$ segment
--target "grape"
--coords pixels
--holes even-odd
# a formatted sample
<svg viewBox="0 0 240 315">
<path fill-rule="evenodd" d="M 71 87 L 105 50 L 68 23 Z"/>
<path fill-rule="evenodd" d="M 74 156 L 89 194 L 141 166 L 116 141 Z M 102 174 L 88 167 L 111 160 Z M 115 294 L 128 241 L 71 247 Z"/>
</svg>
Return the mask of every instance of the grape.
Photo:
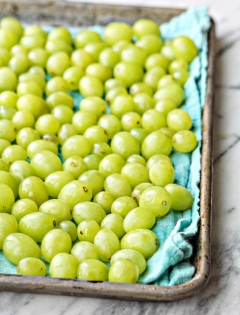
<svg viewBox="0 0 240 315">
<path fill-rule="evenodd" d="M 143 255 L 145 259 L 149 258 L 155 253 L 159 246 L 159 243 L 156 234 L 152 231 L 148 229 L 135 229 L 125 234 L 121 240 L 121 248 L 124 249 L 133 249 L 138 251 Z"/>
<path fill-rule="evenodd" d="M 112 70 L 119 61 L 120 63 L 120 54 L 112 49 L 113 48 L 106 48 L 102 50 L 99 55 L 98 62 L 103 65 L 107 67 Z M 105 82 L 108 81 L 107 79 Z"/>
<path fill-rule="evenodd" d="M 139 184 L 133 189 L 131 197 L 132 197 L 138 205 L 139 202 L 139 198 L 142 192 L 147 188 L 152 186 L 153 184 L 149 182 L 143 182 Z"/>
<path fill-rule="evenodd" d="M 58 153 L 58 148 L 55 142 L 43 139 L 36 139 L 29 143 L 29 144 L 27 147 L 27 151 L 28 157 L 32 158 L 32 157 L 38 153 L 40 153 L 43 151 L 48 151 L 54 153 L 56 156 Z M 37 134 L 39 135 L 38 132 Z"/>
<path fill-rule="evenodd" d="M 104 190 L 105 190 L 111 193 L 114 198 L 117 198 L 123 196 L 130 196 L 132 191 L 130 183 L 127 180 L 123 175 L 117 173 L 113 173 L 115 174 L 108 175 L 105 180 L 104 183 Z"/>
<path fill-rule="evenodd" d="M 122 40 L 118 40 L 112 47 L 113 50 L 118 53 L 121 54 L 121 51 L 126 48 L 132 45 L 132 42 L 129 41 L 125 39 L 120 39 Z"/>
<path fill-rule="evenodd" d="M 137 154 L 134 154 L 129 157 L 128 158 L 126 161 L 128 163 L 137 163 L 141 164 L 145 166 L 146 165 L 146 161 L 142 156 Z"/>
<path fill-rule="evenodd" d="M 9 169 L 9 166 L 7 162 L 5 162 L 1 157 L 0 160 L 0 170 L 7 171 L 8 173 Z"/>
<path fill-rule="evenodd" d="M 137 82 L 133 84 L 132 84 L 130 88 L 129 89 L 130 94 L 134 96 L 135 95 L 139 93 L 145 93 L 149 95 L 150 96 L 152 96 L 153 92 L 152 88 L 146 83 L 144 82 Z"/>
<path fill-rule="evenodd" d="M 84 162 L 86 163 L 88 171 L 89 170 L 98 170 L 99 165 L 101 160 L 102 160 L 102 156 L 97 154 L 90 154 L 84 157 Z"/>
<path fill-rule="evenodd" d="M 103 82 L 98 78 L 93 76 L 87 75 L 85 75 L 80 79 L 79 84 L 79 90 L 83 97 L 96 96 L 101 97 L 103 96 L 104 88 Z"/>
<path fill-rule="evenodd" d="M 174 79 L 176 79 L 174 80 L 180 84 L 178 85 L 184 86 L 189 77 L 190 76 L 188 71 L 183 69 L 180 69 L 172 73 Z"/>
<path fill-rule="evenodd" d="M 17 267 L 17 273 L 18 275 L 31 276 L 46 276 L 47 269 L 45 264 L 41 259 L 33 257 L 26 257 L 22 259 L 21 259 L 18 264 Z"/>
<path fill-rule="evenodd" d="M 91 188 L 92 190 L 92 196 L 94 197 L 95 195 L 103 190 L 104 182 L 105 178 L 103 174 L 100 171 L 96 170 L 88 170 L 84 172 L 79 176 L 79 180 L 80 180 L 87 183 Z"/>
<path fill-rule="evenodd" d="M 2 91 L 0 94 L 0 104 L 5 107 L 10 107 L 15 108 L 18 99 L 18 95 L 13 91 L 8 90 L 6 91 Z"/>
<path fill-rule="evenodd" d="M 78 262 L 75 256 L 71 254 L 67 253 L 57 253 L 52 259 L 50 263 L 49 269 L 49 273 L 50 277 L 58 278 L 71 279 L 75 279 L 77 276 Z"/>
<path fill-rule="evenodd" d="M 124 218 L 131 210 L 137 207 L 137 203 L 132 197 L 128 196 L 122 196 L 117 198 L 113 201 L 113 202 L 111 206 L 111 213 L 115 213 L 120 215 Z"/>
<path fill-rule="evenodd" d="M 80 103 L 80 110 L 82 111 L 93 112 L 97 117 L 98 118 L 103 115 L 106 114 L 107 110 L 107 105 L 105 101 L 99 97 L 93 96 L 92 97 L 88 97 L 83 99 Z"/>
<path fill-rule="evenodd" d="M 105 95 L 105 99 L 107 103 L 111 105 L 114 99 L 119 95 L 126 95 L 124 96 L 128 95 L 128 93 L 125 87 L 117 86 L 115 87 L 114 87 L 108 90 L 106 94 Z"/>
<path fill-rule="evenodd" d="M 104 82 L 112 77 L 112 71 L 109 67 L 96 62 L 96 63 L 89 64 L 85 70 L 86 75 L 92 76 L 97 78 L 103 82 Z"/>
<path fill-rule="evenodd" d="M 77 228 L 74 222 L 69 220 L 64 220 L 58 223 L 57 228 L 61 229 L 67 232 L 70 236 L 72 240 L 73 243 L 77 238 Z"/>
<path fill-rule="evenodd" d="M 130 184 L 132 188 L 136 187 L 139 184 L 143 182 L 147 182 L 149 181 L 149 177 L 148 170 L 145 166 L 139 163 L 126 163 L 123 167 L 121 171 L 121 174 Z"/>
<path fill-rule="evenodd" d="M 35 122 L 35 120 L 34 115 L 30 112 L 26 110 L 19 110 L 21 111 L 16 111 L 12 118 L 12 121 L 17 129 L 19 130 L 23 128 L 29 127 L 33 127 Z"/>
<path fill-rule="evenodd" d="M 163 45 L 162 40 L 159 35 L 153 34 L 147 34 L 140 37 L 136 42 L 136 46 L 140 47 L 146 52 L 148 56 L 154 53 L 156 53 L 160 51 Z"/>
<path fill-rule="evenodd" d="M 40 243 L 47 232 L 48 232 L 56 227 L 57 223 L 54 215 L 53 215 L 49 213 L 38 212 L 35 212 L 27 214 L 19 220 L 19 232 L 29 236 L 33 239 L 38 243 Z"/>
<path fill-rule="evenodd" d="M 72 218 L 72 209 L 70 205 L 62 200 L 58 199 L 49 199 L 40 205 L 39 210 L 39 211 L 44 213 L 53 215 L 57 222 L 58 223 L 65 220 L 71 220 Z"/>
<path fill-rule="evenodd" d="M 117 236 L 119 238 L 121 238 L 125 233 L 124 229 L 123 228 L 123 218 L 121 215 L 114 213 L 110 213 L 104 217 L 101 223 L 101 228 L 104 228 L 112 230 Z"/>
<path fill-rule="evenodd" d="M 9 171 L 16 179 L 19 183 L 24 179 L 30 176 L 34 176 L 36 175 L 33 169 L 29 163 L 27 161 L 23 160 L 15 160 L 10 166 Z"/>
<path fill-rule="evenodd" d="M 94 239 L 95 236 L 100 229 L 100 227 L 96 220 L 92 219 L 84 219 L 78 224 L 77 229 L 77 234 L 78 238 L 81 242 L 86 241 L 92 243 L 93 243 Z"/>
<path fill-rule="evenodd" d="M 44 114 L 37 119 L 35 125 L 35 129 L 39 132 L 40 136 L 42 136 L 46 134 L 57 134 L 60 127 L 60 123 L 57 118 L 56 118 L 51 114 Z"/>
<path fill-rule="evenodd" d="M 32 257 L 39 258 L 40 260 L 41 255 L 41 251 L 39 247 L 35 241 L 29 236 L 25 234 L 19 232 L 15 232 L 10 234 L 5 237 L 3 244 L 3 253 L 5 256 L 12 264 L 17 265 L 21 259 L 28 257 Z"/>
<path fill-rule="evenodd" d="M 25 110 L 29 111 L 33 114 L 35 118 L 37 118 L 46 113 L 47 110 L 46 103 L 40 96 L 32 94 L 23 94 L 25 95 L 21 95 L 18 99 L 16 106 L 18 110 Z"/>
<path fill-rule="evenodd" d="M 106 215 L 106 214 L 103 208 L 98 204 L 91 201 L 81 201 L 74 206 L 73 209 L 72 215 L 74 220 L 77 224 L 81 223 L 82 221 L 87 219 L 91 219 L 95 220 L 99 225 L 103 219 Z"/>
<path fill-rule="evenodd" d="M 16 109 L 15 108 L 0 106 L 0 118 L 3 119 L 12 120 L 12 118 L 15 114 L 16 113 Z"/>
<path fill-rule="evenodd" d="M 117 154 L 113 153 L 107 155 L 100 161 L 99 166 L 99 171 L 106 177 L 109 175 L 116 173 L 120 173 L 122 168 L 125 164 L 125 162 L 124 158 Z"/>
<path fill-rule="evenodd" d="M 139 206 L 142 207 L 147 207 L 152 210 L 155 215 L 156 218 L 161 217 L 167 214 L 169 211 L 171 207 L 171 197 L 169 193 L 162 187 L 153 185 L 143 190 L 139 197 Z"/>
<path fill-rule="evenodd" d="M 147 53 L 140 47 L 132 45 L 130 45 L 122 50 L 121 53 L 121 61 L 126 62 L 135 63 L 140 66 L 143 67 L 145 63 L 145 61 L 147 57 Z"/>
<path fill-rule="evenodd" d="M 164 114 L 160 112 L 155 109 L 149 109 L 145 111 L 142 116 L 142 127 L 149 133 L 151 132 L 159 129 L 166 126 L 167 124 L 166 118 Z"/>
<path fill-rule="evenodd" d="M 28 52 L 29 51 L 35 48 L 44 48 L 45 43 L 45 39 L 42 35 L 38 34 L 33 34 L 29 35 L 23 34 L 25 35 L 21 37 L 20 42 L 21 45 L 27 48 Z"/>
<path fill-rule="evenodd" d="M 73 112 L 71 108 L 65 105 L 58 105 L 54 107 L 51 112 L 52 116 L 58 120 L 60 124 L 60 125 L 67 124 L 72 122 L 73 114 Z M 61 127 L 59 127 L 58 132 L 60 128 Z"/>
<path fill-rule="evenodd" d="M 170 111 L 171 111 L 176 108 L 176 106 L 173 100 L 169 99 L 166 98 L 166 99 L 159 100 L 158 103 L 157 101 L 154 108 L 161 113 L 163 113 L 166 117 L 167 115 Z"/>
<path fill-rule="evenodd" d="M 162 67 L 158 66 L 155 66 L 146 71 L 146 72 L 144 76 L 143 81 L 145 83 L 151 87 L 154 93 L 157 89 L 159 80 L 164 76 L 166 72 L 165 71 Z"/>
<path fill-rule="evenodd" d="M 23 27 L 21 23 L 15 18 L 11 16 L 6 16 L 1 19 L 1 28 L 3 29 L 7 29 L 5 28 L 12 30 L 16 35 L 19 39 L 23 34 Z"/>
<path fill-rule="evenodd" d="M 180 106 L 182 103 L 184 99 L 184 92 L 182 88 L 182 87 L 178 86 L 180 85 L 176 83 L 172 84 L 170 84 L 156 91 L 153 97 L 156 101 L 162 100 L 167 98 L 168 99 L 172 99 L 170 100 L 174 101 L 176 107 Z"/>
<path fill-rule="evenodd" d="M 111 148 L 109 144 L 105 142 L 97 142 L 93 144 L 92 153 L 98 155 L 100 155 L 102 158 L 112 153 L 112 152 Z"/>
<path fill-rule="evenodd" d="M 167 74 L 163 76 L 158 82 L 158 89 L 160 89 L 167 86 L 168 85 L 172 84 L 177 83 L 175 79 L 174 80 L 173 75 L 169 74 Z"/>
<path fill-rule="evenodd" d="M 196 57 L 198 53 L 198 49 L 193 40 L 186 36 L 182 35 L 177 37 L 172 41 L 172 47 L 175 55 L 177 59 L 183 59 L 187 61 L 189 63 Z"/>
<path fill-rule="evenodd" d="M 108 142 L 108 137 L 107 133 L 104 129 L 104 128 L 99 125 L 93 125 L 95 126 L 88 127 L 85 131 L 83 135 L 84 135 L 85 139 L 87 139 L 90 144 L 93 145 L 96 143 L 101 142 Z"/>
<path fill-rule="evenodd" d="M 145 35 L 150 34 L 154 34 L 158 36 L 161 36 L 161 34 L 159 26 L 156 22 L 150 19 L 145 18 L 141 18 L 141 19 L 136 20 L 133 25 L 133 33 L 139 38 Z"/>
<path fill-rule="evenodd" d="M 0 138 L 3 139 L 8 140 L 6 141 L 12 142 L 14 141 L 16 137 L 16 133 L 17 129 L 14 123 L 6 119 L 1 119 L 0 122 Z"/>
<path fill-rule="evenodd" d="M 94 238 L 94 243 L 97 249 L 98 255 L 100 259 L 104 262 L 109 262 L 111 259 L 112 255 L 120 249 L 120 244 L 119 240 L 117 236 L 112 230 L 105 228 L 101 228 L 97 233 Z"/>
<path fill-rule="evenodd" d="M 154 225 L 156 221 L 155 215 L 152 210 L 151 210 L 146 207 L 137 207 L 129 212 L 124 219 L 123 226 L 125 232 L 129 232 L 129 231 L 141 228 L 144 229 L 151 229 Z"/>
<path fill-rule="evenodd" d="M 132 40 L 133 33 L 132 29 L 130 25 L 124 22 L 111 22 L 105 27 L 104 32 L 104 39 L 107 44 L 111 46 L 112 46 L 121 40 L 125 40 L 131 42 Z"/>
<path fill-rule="evenodd" d="M 94 62 L 94 59 L 92 55 L 88 52 L 82 49 L 77 49 L 73 51 L 70 58 L 71 61 L 71 65 L 79 67 L 84 70 L 85 70 L 88 65 Z"/>
<path fill-rule="evenodd" d="M 54 76 L 63 75 L 64 71 L 70 66 L 70 58 L 68 54 L 66 52 L 62 51 L 60 51 L 53 53 L 47 60 L 46 65 L 46 69 L 48 73 L 50 76 Z"/>
<path fill-rule="evenodd" d="M 83 241 L 75 243 L 71 250 L 71 254 L 77 259 L 79 265 L 82 261 L 89 259 L 98 259 L 98 255 L 96 246 L 94 244 L 87 241 Z"/>
<path fill-rule="evenodd" d="M 24 29 L 23 31 L 24 31 L 23 35 L 29 36 L 33 36 L 38 35 L 44 38 L 48 37 L 47 36 L 47 33 L 45 31 L 41 26 L 37 25 L 33 25 L 35 24 L 31 25 L 27 25 Z"/>
<path fill-rule="evenodd" d="M 19 82 L 18 83 L 33 81 L 39 84 L 43 91 L 45 90 L 46 83 L 41 71 L 41 74 L 37 73 L 32 73 L 28 71 L 28 72 L 21 74 L 18 78 Z"/>
<path fill-rule="evenodd" d="M 92 191 L 90 186 L 89 186 L 85 183 L 79 180 L 73 180 L 65 185 L 60 191 L 57 199 L 61 199 L 66 202 L 71 206 L 73 207 L 77 204 L 84 201 L 90 201 L 92 198 Z"/>
<path fill-rule="evenodd" d="M 46 67 L 47 57 L 48 59 L 48 54 L 46 50 L 42 48 L 38 47 L 36 48 L 34 48 L 28 52 L 28 59 L 30 63 L 30 65 L 35 66 L 41 66 L 39 67 L 44 68 Z"/>
<path fill-rule="evenodd" d="M 166 160 L 171 163 L 171 158 L 168 156 L 164 154 L 156 154 L 152 156 L 148 159 L 147 163 L 147 167 L 148 169 L 155 163 L 159 161 L 164 161 Z"/>
<path fill-rule="evenodd" d="M 126 259 L 130 261 L 132 261 L 137 265 L 139 270 L 139 274 L 142 274 L 145 270 L 147 266 L 146 261 L 146 260 L 142 254 L 140 252 L 133 249 L 121 249 L 115 253 L 112 257 L 110 262 L 111 266 L 116 260 L 121 259 Z"/>
<path fill-rule="evenodd" d="M 73 125 L 74 124 L 68 123 L 66 123 L 62 125 L 61 126 L 59 129 L 57 136 L 58 136 L 59 144 L 62 145 L 66 140 L 72 136 L 77 134 L 77 130 L 76 129 Z"/>
<path fill-rule="evenodd" d="M 142 80 L 143 76 L 143 71 L 142 67 L 137 64 L 130 62 L 129 62 L 122 61 L 117 64 L 116 65 L 113 70 L 114 77 L 122 81 L 123 81 L 126 86 L 126 87 L 130 87 L 133 84 L 137 82 Z"/>
<path fill-rule="evenodd" d="M 108 267 L 102 262 L 96 259 L 86 259 L 79 264 L 77 274 L 77 279 L 81 280 L 94 281 L 107 281 L 108 279 Z"/>
<path fill-rule="evenodd" d="M 72 36 L 70 31 L 65 27 L 61 26 L 56 26 L 58 27 L 53 28 L 48 35 L 48 39 L 51 40 L 57 39 L 61 39 L 70 44 L 72 44 Z"/>
<path fill-rule="evenodd" d="M 18 231 L 18 224 L 17 220 L 14 215 L 7 213 L 0 213 L 0 249 L 1 251 L 3 247 L 3 243 L 6 236 L 12 233 L 14 233 Z M 1 184 L 0 186 L 2 186 Z"/>
<path fill-rule="evenodd" d="M 65 92 L 61 91 L 57 91 L 55 92 L 54 92 L 47 97 L 46 101 L 47 107 L 48 105 L 49 110 L 51 110 L 56 106 L 64 104 L 66 106 L 67 106 L 72 109 L 74 105 L 74 101 L 72 97 L 72 96 Z"/>
<path fill-rule="evenodd" d="M 137 128 L 133 128 L 130 130 L 130 134 L 134 136 L 138 141 L 140 145 L 141 145 L 143 141 L 148 134 L 148 132 L 144 129 L 141 127 L 139 128 L 138 126 Z"/>
<path fill-rule="evenodd" d="M 173 183 L 175 177 L 175 173 L 174 168 L 170 162 L 166 160 L 159 160 L 151 165 L 149 168 L 149 173 L 150 181 L 155 185 L 163 187 L 168 184 L 171 183 Z"/>
<path fill-rule="evenodd" d="M 48 200 L 48 192 L 43 180 L 36 176 L 32 176 L 25 178 L 19 185 L 19 196 L 21 199 L 26 198 L 30 199 L 36 202 L 37 206 L 39 207 L 44 201 Z"/>
<path fill-rule="evenodd" d="M 102 40 L 102 39 L 99 33 L 98 33 L 93 30 L 88 29 L 84 29 L 77 33 L 77 34 L 74 39 L 74 44 L 77 49 L 80 48 L 84 48 L 88 43 L 93 42 L 101 42 Z"/>
<path fill-rule="evenodd" d="M 90 42 L 92 43 L 88 43 L 84 48 L 84 50 L 90 54 L 93 58 L 94 61 L 97 62 L 99 58 L 100 53 L 105 49 L 109 47 L 108 46 L 106 43 L 102 42 Z"/>
<path fill-rule="evenodd" d="M 127 131 L 123 131 L 114 135 L 111 142 L 112 152 L 121 156 L 125 159 L 134 154 L 139 154 L 140 152 L 140 146 L 138 140 L 128 132 Z"/>
<path fill-rule="evenodd" d="M 123 258 L 119 258 L 112 263 L 109 270 L 108 279 L 109 282 L 133 283 L 136 283 L 138 279 L 139 274 L 139 270 L 137 264 L 131 260 L 130 260 Z"/>
<path fill-rule="evenodd" d="M 19 185 L 17 180 L 14 175 L 10 173 L 7 171 L 2 171 L 1 169 L 0 174 L 0 184 L 5 184 L 9 186 L 11 188 L 15 198 L 15 200 L 18 196 L 18 187 Z"/>
<path fill-rule="evenodd" d="M 18 200 L 13 204 L 11 211 L 11 213 L 17 220 L 18 221 L 23 217 L 28 214 L 33 213 L 38 211 L 38 207 L 35 201 L 32 200 L 27 198 L 23 198 Z"/>
<path fill-rule="evenodd" d="M 172 138 L 172 142 L 173 148 L 182 153 L 188 153 L 194 150 L 197 145 L 198 142 L 195 134 L 190 130 L 180 130 L 175 133 Z"/>
<path fill-rule="evenodd" d="M 63 76 L 64 80 L 66 81 L 68 85 L 68 89 L 72 91 L 78 91 L 79 83 L 80 79 L 83 77 L 84 73 L 83 69 L 77 66 L 70 66 L 64 71 Z"/>
<path fill-rule="evenodd" d="M 82 135 L 73 135 L 66 139 L 62 146 L 62 155 L 65 160 L 71 156 L 78 155 L 76 156 L 84 157 L 90 153 L 91 148 L 91 144 L 88 139 L 87 139 Z"/>
<path fill-rule="evenodd" d="M 17 44 L 18 38 L 17 36 L 11 29 L 7 28 L 1 28 L 0 31 L 0 46 L 9 50 L 16 44 Z"/>
<path fill-rule="evenodd" d="M 121 119 L 123 115 L 134 110 L 134 101 L 132 96 L 130 95 L 117 95 L 113 100 L 110 107 L 110 113 L 116 116 L 120 119 Z"/>
<path fill-rule="evenodd" d="M 54 76 L 49 79 L 46 84 L 45 91 L 46 96 L 48 96 L 52 94 L 52 93 L 59 92 L 59 91 L 62 92 L 67 93 L 68 91 L 68 84 L 66 80 L 61 76 Z"/>
<path fill-rule="evenodd" d="M 136 94 L 135 94 L 133 98 L 135 104 L 134 109 L 136 112 L 142 115 L 146 110 L 154 108 L 155 102 L 152 97 L 152 96 L 145 92 L 141 92 Z"/>
<path fill-rule="evenodd" d="M 168 70 L 169 74 L 173 74 L 175 72 L 179 70 L 183 70 L 188 71 L 188 65 L 187 61 L 186 61 L 182 59 L 176 59 L 172 61 L 171 62 L 169 65 Z"/>
<path fill-rule="evenodd" d="M 17 144 L 14 144 L 10 146 L 4 149 L 4 150 L 2 153 L 2 159 L 10 165 L 14 162 L 16 161 L 25 160 L 27 159 L 27 154 L 26 149 L 21 146 Z"/>
<path fill-rule="evenodd" d="M 167 190 L 171 197 L 172 202 L 171 203 L 171 207 L 173 210 L 182 211 L 190 209 L 192 207 L 193 201 L 194 200 L 192 195 L 190 191 L 186 188 L 177 184 L 171 183 L 169 184 L 167 184 L 164 188 Z"/>
<path fill-rule="evenodd" d="M 176 131 L 170 128 L 166 127 L 162 127 L 161 129 L 160 127 L 160 131 L 167 135 L 171 140 L 173 136 L 176 132 Z"/>
<path fill-rule="evenodd" d="M 78 111 L 73 115 L 72 120 L 72 124 L 76 130 L 79 134 L 83 134 L 89 126 L 90 127 L 96 124 L 97 120 L 97 117 L 95 113 L 94 112 L 84 111 Z"/>
<path fill-rule="evenodd" d="M 99 204 L 103 208 L 106 213 L 110 213 L 111 209 L 111 206 L 114 200 L 114 197 L 109 192 L 105 191 L 101 191 L 94 196 L 93 201 Z"/>
<path fill-rule="evenodd" d="M 28 69 L 30 65 L 29 62 L 28 58 L 25 54 L 21 53 L 18 54 L 14 55 L 13 55 L 9 61 L 9 68 L 16 73 L 17 77 L 18 76 L 23 73 L 25 73 Z"/>
<path fill-rule="evenodd" d="M 139 114 L 135 112 L 130 111 L 122 115 L 121 120 L 122 129 L 125 131 L 131 131 L 131 129 L 140 127 L 141 125 L 141 118 L 140 114 Z"/>
<path fill-rule="evenodd" d="M 168 127 L 176 131 L 183 130 L 187 130 L 191 129 L 192 125 L 192 120 L 190 115 L 185 110 L 178 108 L 177 108 L 170 111 L 167 116 L 167 123 Z"/>
<path fill-rule="evenodd" d="M 154 67 L 158 66 L 164 69 L 165 70 L 167 70 L 170 62 L 168 58 L 167 58 L 161 53 L 156 53 L 149 55 L 145 62 L 145 66 L 144 64 L 146 70 L 149 70 Z"/>
<path fill-rule="evenodd" d="M 81 156 L 70 156 L 64 161 L 63 166 L 63 171 L 64 171 L 69 174 L 75 179 L 78 179 L 80 175 L 86 171 L 87 169 L 87 165 Z"/>
<path fill-rule="evenodd" d="M 143 141 L 141 148 L 142 155 L 147 159 L 156 154 L 163 154 L 168 155 L 171 153 L 172 149 L 172 142 L 170 138 L 162 132 L 159 130 L 151 132 L 149 135 L 147 135 Z"/>
</svg>

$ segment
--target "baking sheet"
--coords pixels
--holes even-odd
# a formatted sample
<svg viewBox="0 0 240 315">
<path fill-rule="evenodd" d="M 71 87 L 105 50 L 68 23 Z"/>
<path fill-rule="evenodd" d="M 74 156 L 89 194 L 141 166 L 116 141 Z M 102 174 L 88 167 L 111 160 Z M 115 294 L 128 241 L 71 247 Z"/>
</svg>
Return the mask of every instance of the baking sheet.
<svg viewBox="0 0 240 315">
<path fill-rule="evenodd" d="M 207 89 L 203 113 L 202 152 L 202 160 L 200 190 L 200 220 L 198 244 L 196 248 L 195 261 L 196 272 L 192 280 L 184 284 L 170 287 L 151 285 L 134 284 L 96 283 L 74 280 L 68 280 L 32 277 L 23 277 L 12 275 L 0 275 L 1 290 L 23 291 L 40 293 L 77 295 L 131 299 L 144 300 L 173 300 L 189 297 L 197 293 L 206 285 L 209 274 L 210 254 L 211 202 L 212 168 L 212 136 L 213 84 L 214 62 L 214 22 L 212 21 L 209 36 L 209 59 Z M 165 22 L 184 11 L 181 9 L 127 7 L 121 6 L 67 3 L 61 2 L 52 2 L 38 1 L 33 3 L 26 1 L 16 2 L 12 1 L 4 2 L 0 2 L 1 15 L 13 14 L 23 22 L 46 25 L 67 25 L 71 26 L 100 25 L 105 25 L 111 21 L 120 19 L 130 23 L 141 16 L 148 17 L 155 20 L 160 24 Z"/>
</svg>

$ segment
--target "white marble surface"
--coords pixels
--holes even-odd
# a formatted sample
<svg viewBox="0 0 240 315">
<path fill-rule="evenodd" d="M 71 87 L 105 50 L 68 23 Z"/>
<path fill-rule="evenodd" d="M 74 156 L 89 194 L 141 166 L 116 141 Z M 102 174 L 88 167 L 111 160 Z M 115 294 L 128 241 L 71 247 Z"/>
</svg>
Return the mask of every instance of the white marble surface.
<svg viewBox="0 0 240 315">
<path fill-rule="evenodd" d="M 212 242 L 212 261 L 210 279 L 208 285 L 202 293 L 190 299 L 174 302 L 164 302 L 154 303 L 133 301 L 133 302 L 87 298 L 27 294 L 0 292 L 0 314 L 6 315 L 51 314 L 71 315 L 84 314 L 131 315 L 146 314 L 207 314 L 222 314 L 235 315 L 239 314 L 240 296 L 240 241 L 239 224 L 240 218 L 239 187 L 240 169 L 239 165 L 240 157 L 240 38 L 240 5 L 238 0 L 221 1 L 217 0 L 199 0 L 191 1 L 171 0 L 167 1 L 155 0 L 123 0 L 119 1 L 105 0 L 105 3 L 112 3 L 175 6 L 196 6 L 207 5 L 216 24 L 217 43 L 215 97 L 215 110 L 214 117 L 215 123 L 214 156 L 214 172 Z"/>
</svg>

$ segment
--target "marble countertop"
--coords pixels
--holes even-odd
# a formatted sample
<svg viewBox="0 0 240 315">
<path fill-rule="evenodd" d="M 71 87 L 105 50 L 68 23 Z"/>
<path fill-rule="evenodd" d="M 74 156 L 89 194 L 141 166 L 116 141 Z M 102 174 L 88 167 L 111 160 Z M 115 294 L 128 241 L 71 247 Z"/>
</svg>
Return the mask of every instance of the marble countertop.
<svg viewBox="0 0 240 315">
<path fill-rule="evenodd" d="M 240 170 L 239 166 L 240 154 L 240 70 L 240 22 L 240 6 L 238 0 L 219 1 L 215 0 L 170 0 L 166 1 L 156 0 L 122 0 L 88 1 L 84 2 L 97 2 L 126 4 L 183 7 L 208 5 L 210 13 L 216 24 L 217 47 L 216 64 L 216 78 L 214 90 L 215 103 L 214 120 L 215 124 L 214 139 L 214 171 L 213 196 L 212 245 L 212 255 L 210 279 L 206 288 L 199 294 L 193 298 L 174 302 L 152 302 L 124 301 L 104 299 L 18 293 L 0 292 L 0 314 L 5 315 L 50 314 L 73 315 L 82 314 L 109 315 L 168 314 L 218 314 L 239 315 L 240 295 L 240 240 L 239 225 L 240 219 L 239 186 Z"/>
</svg>

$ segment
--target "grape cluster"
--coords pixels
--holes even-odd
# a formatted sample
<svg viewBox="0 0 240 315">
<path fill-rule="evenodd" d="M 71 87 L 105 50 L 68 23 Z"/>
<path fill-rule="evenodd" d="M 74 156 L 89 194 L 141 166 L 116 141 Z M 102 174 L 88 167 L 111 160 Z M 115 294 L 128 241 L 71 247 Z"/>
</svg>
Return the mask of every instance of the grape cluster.
<svg viewBox="0 0 240 315">
<path fill-rule="evenodd" d="M 160 245 L 157 236 L 152 230 L 154 224 L 170 211 L 182 211 L 192 208 L 193 196 L 186 188 L 175 183 L 175 171 L 171 159 L 171 152 L 191 153 L 198 144 L 193 130 L 192 117 L 180 107 L 184 101 L 184 85 L 189 77 L 189 65 L 199 52 L 191 38 L 183 36 L 163 41 L 158 23 L 148 19 L 139 19 L 132 25 L 122 22 L 112 22 L 105 27 L 102 35 L 92 29 L 81 29 L 74 37 L 68 28 L 60 26 L 47 31 L 36 25 L 23 26 L 15 17 L 4 17 L 0 23 L 0 248 L 7 259 L 17 267 L 17 273 L 21 275 L 44 276 L 90 280 L 137 283 L 139 275 L 147 269 L 147 261 L 156 251 Z M 82 96 L 77 105 L 75 95 Z"/>
</svg>

